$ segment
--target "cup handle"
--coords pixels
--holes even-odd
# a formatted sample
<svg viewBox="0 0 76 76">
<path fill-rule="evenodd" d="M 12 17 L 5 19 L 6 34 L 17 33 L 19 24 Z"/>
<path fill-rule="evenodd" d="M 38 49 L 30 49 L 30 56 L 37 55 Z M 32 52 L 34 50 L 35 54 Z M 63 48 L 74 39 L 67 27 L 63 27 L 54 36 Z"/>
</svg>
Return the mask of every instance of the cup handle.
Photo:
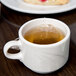
<svg viewBox="0 0 76 76">
<path fill-rule="evenodd" d="M 3 51 L 5 56 L 10 59 L 19 59 L 19 61 L 22 57 L 22 55 L 21 51 L 15 54 L 8 53 L 9 48 L 14 47 L 15 45 L 15 47 L 19 47 L 20 50 L 21 42 L 19 40 L 17 41 L 10 41 L 5 44 Z M 17 48 L 15 48 L 15 49 L 16 49 Z"/>
</svg>

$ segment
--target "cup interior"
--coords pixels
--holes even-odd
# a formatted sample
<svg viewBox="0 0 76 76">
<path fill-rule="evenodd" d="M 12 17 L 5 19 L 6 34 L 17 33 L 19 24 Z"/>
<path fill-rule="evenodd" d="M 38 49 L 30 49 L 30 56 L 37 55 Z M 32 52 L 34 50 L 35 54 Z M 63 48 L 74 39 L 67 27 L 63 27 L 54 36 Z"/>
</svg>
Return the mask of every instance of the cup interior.
<svg viewBox="0 0 76 76">
<path fill-rule="evenodd" d="M 39 19 L 30 21 L 25 24 L 24 25 L 23 29 L 22 30 L 22 35 L 23 37 L 25 33 L 29 30 L 33 28 L 41 25 L 42 24 L 49 24 L 53 25 L 53 26 L 58 28 L 63 31 L 63 32 L 66 36 L 67 32 L 67 27 L 66 29 L 65 24 L 60 21 L 52 19 L 48 19 L 44 18 L 43 19 Z"/>
<path fill-rule="evenodd" d="M 63 32 L 65 35 L 64 39 L 65 38 L 68 38 L 70 34 L 70 31 L 67 25 L 61 21 L 56 19 L 48 18 L 37 18 L 39 19 L 34 19 L 29 21 L 24 24 L 23 25 L 20 29 L 19 31 L 20 37 L 21 35 L 24 39 L 24 34 L 29 30 L 33 28 L 41 25 L 42 24 L 49 24 L 53 25 L 53 26 L 58 28 L 63 31 Z M 62 38 L 61 42 L 63 40 Z M 27 40 L 26 39 L 26 41 L 27 41 Z"/>
</svg>

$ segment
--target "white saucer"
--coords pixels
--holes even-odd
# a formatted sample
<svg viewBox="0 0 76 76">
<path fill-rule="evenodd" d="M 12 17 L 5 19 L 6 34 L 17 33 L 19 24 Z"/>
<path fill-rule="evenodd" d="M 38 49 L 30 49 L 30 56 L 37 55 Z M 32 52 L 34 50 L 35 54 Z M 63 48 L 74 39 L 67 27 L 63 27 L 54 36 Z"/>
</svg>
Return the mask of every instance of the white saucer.
<svg viewBox="0 0 76 76">
<path fill-rule="evenodd" d="M 25 3 L 23 0 L 1 0 L 2 3 L 6 6 L 14 10 L 25 13 L 38 14 L 52 14 L 64 12 L 69 11 L 76 8 L 76 0 L 70 0 L 70 2 L 68 4 L 56 6 L 48 6 L 34 5 Z"/>
</svg>

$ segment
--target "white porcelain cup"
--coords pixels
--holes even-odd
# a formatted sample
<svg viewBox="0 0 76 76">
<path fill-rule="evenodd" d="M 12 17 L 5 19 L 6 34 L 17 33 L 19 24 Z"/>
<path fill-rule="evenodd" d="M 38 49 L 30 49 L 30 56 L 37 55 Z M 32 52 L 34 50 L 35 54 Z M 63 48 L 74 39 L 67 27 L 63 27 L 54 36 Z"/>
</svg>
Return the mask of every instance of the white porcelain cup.
<svg viewBox="0 0 76 76">
<path fill-rule="evenodd" d="M 19 40 L 17 41 L 9 41 L 9 42 L 5 44 L 4 48 L 3 52 L 4 50 L 4 55 L 8 58 L 13 59 L 17 59 L 21 61 L 24 65 L 33 71 L 39 73 L 46 73 L 53 72 L 57 70 L 63 66 L 65 66 L 63 65 L 67 62 L 69 54 L 69 50 L 70 34 L 70 30 L 66 24 L 59 20 L 54 19 L 50 18 L 37 18 L 39 19 L 34 19 L 25 23 L 26 24 L 23 24 L 19 30 Z M 32 28 L 38 26 L 42 24 L 45 24 L 43 23 L 50 24 L 51 24 L 56 27 L 60 29 L 64 32 L 65 36 L 64 39 L 58 42 L 53 44 L 41 45 L 32 43 L 24 39 L 24 37 L 23 37 L 25 33 L 26 32 Z M 8 49 L 12 47 L 18 47 L 20 50 L 20 52 L 15 54 L 8 53 Z"/>
</svg>

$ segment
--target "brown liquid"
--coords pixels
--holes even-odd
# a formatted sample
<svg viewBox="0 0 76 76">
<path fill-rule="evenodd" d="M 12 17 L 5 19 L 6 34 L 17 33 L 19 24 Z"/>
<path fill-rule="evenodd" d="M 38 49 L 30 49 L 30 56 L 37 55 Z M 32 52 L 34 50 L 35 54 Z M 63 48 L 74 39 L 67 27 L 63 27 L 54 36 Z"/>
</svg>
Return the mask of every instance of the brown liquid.
<svg viewBox="0 0 76 76">
<path fill-rule="evenodd" d="M 63 32 L 59 29 L 49 24 L 48 25 L 44 25 L 33 28 L 32 29 L 27 31 L 24 36 L 25 39 L 32 43 L 39 44 L 52 44 L 58 42 L 64 38 L 65 36 Z"/>
</svg>

